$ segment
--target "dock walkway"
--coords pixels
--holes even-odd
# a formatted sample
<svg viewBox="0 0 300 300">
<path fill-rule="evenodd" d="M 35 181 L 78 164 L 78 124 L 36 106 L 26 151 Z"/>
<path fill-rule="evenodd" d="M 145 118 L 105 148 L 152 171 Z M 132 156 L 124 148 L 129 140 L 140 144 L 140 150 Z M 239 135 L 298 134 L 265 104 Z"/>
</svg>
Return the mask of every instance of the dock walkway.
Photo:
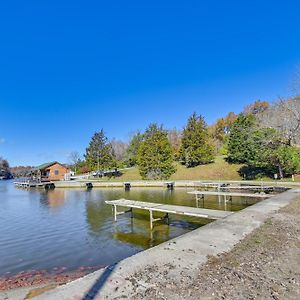
<svg viewBox="0 0 300 300">
<path fill-rule="evenodd" d="M 239 197 L 245 197 L 262 198 L 268 198 L 274 196 L 274 195 L 267 194 L 251 193 L 232 192 L 228 192 L 208 191 L 192 191 L 187 193 L 196 195 L 199 195 L 204 197 L 205 195 L 216 196 L 220 196 Z"/>
<path fill-rule="evenodd" d="M 198 182 L 194 182 L 194 187 L 197 188 L 206 188 L 204 189 L 210 188 L 214 188 L 218 190 L 218 191 L 235 190 L 249 190 L 265 192 L 283 191 L 287 191 L 285 190 L 289 189 L 283 186 L 273 185 L 269 185 L 259 184 L 261 185 L 239 184 L 224 183 L 214 182 L 203 182 L 205 183 Z"/>
<path fill-rule="evenodd" d="M 222 219 L 234 213 L 232 212 L 200 208 L 191 207 L 165 204 L 157 203 L 144 202 L 124 199 L 105 201 L 107 205 L 108 204 L 113 206 L 114 214 L 114 220 L 117 221 L 117 215 L 129 212 L 132 214 L 132 209 L 135 208 L 139 209 L 148 210 L 150 215 L 150 228 L 153 229 L 153 222 L 167 218 L 169 213 L 175 214 L 196 217 L 212 219 Z M 153 216 L 153 212 L 162 212 L 167 214 L 164 218 L 160 218 L 154 219 Z M 129 210 L 122 212 L 118 212 L 117 209 L 118 206 L 125 207 L 129 208 Z"/>
</svg>

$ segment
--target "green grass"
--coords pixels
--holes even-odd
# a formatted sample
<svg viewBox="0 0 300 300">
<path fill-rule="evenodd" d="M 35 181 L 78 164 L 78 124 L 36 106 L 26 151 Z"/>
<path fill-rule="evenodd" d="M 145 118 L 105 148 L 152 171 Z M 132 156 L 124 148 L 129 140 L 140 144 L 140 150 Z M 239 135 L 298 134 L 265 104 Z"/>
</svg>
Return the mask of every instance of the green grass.
<svg viewBox="0 0 300 300">
<path fill-rule="evenodd" d="M 201 180 L 199 179 L 206 180 L 241 180 L 242 178 L 238 172 L 241 166 L 240 164 L 230 164 L 226 162 L 222 156 L 218 156 L 213 163 L 205 165 L 201 165 L 193 168 L 187 168 L 180 164 L 176 164 L 177 169 L 176 173 L 171 176 L 171 179 L 176 180 Z"/>
<path fill-rule="evenodd" d="M 214 181 L 223 180 L 241 180 L 243 179 L 238 172 L 242 165 L 240 164 L 231 164 L 227 163 L 224 156 L 217 156 L 214 162 L 210 164 L 197 166 L 198 167 L 188 168 L 178 163 L 175 163 L 177 170 L 170 178 L 172 180 L 216 180 Z M 113 177 L 109 179 L 106 177 L 98 180 L 102 181 L 118 181 L 122 182 L 127 181 L 137 181 L 142 180 L 137 167 L 133 167 L 124 171 L 123 175 L 119 177 Z M 263 181 L 273 181 L 272 178 L 264 177 L 256 180 Z M 284 181 L 291 181 L 291 178 L 284 178 Z M 300 182 L 300 177 L 295 180 Z"/>
<path fill-rule="evenodd" d="M 179 163 L 175 163 L 177 169 L 176 173 L 171 176 L 170 180 L 201 180 L 199 179 L 208 180 L 240 180 L 242 179 L 238 172 L 241 165 L 237 164 L 228 164 L 224 159 L 224 157 L 220 156 L 215 159 L 215 162 L 207 165 L 203 165 L 192 168 L 187 168 Z M 142 180 L 137 167 L 135 167 L 124 171 L 123 175 L 119 177 L 109 179 L 111 181 L 133 181 Z M 108 180 L 105 176 L 105 178 L 101 180 L 107 181 Z"/>
</svg>

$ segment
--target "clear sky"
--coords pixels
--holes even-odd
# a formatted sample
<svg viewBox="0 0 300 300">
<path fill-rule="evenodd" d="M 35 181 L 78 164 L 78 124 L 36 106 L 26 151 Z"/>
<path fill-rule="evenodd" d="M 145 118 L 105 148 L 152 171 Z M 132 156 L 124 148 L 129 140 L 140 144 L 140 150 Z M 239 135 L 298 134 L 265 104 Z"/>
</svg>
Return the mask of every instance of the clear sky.
<svg viewBox="0 0 300 300">
<path fill-rule="evenodd" d="M 35 165 L 54 160 L 65 162 L 70 151 L 75 150 L 83 153 L 93 133 L 103 128 L 109 138 L 128 139 L 129 133 L 139 129 L 143 130 L 151 121 L 161 123 L 168 128 L 182 128 L 190 114 L 194 111 L 204 116 L 209 124 L 229 111 L 240 112 L 245 105 L 257 99 L 274 100 L 279 96 L 287 96 L 290 92 L 290 85 L 300 57 L 300 1 L 255 1 L 202 1 L 132 0 L 120 1 L 54 1 L 11 1 L 0 1 L 0 110 L 1 114 L 0 141 L 0 155 L 8 159 L 11 165 Z"/>
</svg>

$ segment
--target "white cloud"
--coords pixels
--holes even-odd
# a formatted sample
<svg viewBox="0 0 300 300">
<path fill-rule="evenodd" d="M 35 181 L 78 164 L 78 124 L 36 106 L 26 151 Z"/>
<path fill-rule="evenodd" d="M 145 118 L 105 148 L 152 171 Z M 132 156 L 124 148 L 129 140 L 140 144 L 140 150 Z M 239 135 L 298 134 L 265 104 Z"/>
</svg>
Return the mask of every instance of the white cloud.
<svg viewBox="0 0 300 300">
<path fill-rule="evenodd" d="M 0 138 L 0 144 L 4 144 L 5 143 L 5 139 L 4 138 Z"/>
</svg>

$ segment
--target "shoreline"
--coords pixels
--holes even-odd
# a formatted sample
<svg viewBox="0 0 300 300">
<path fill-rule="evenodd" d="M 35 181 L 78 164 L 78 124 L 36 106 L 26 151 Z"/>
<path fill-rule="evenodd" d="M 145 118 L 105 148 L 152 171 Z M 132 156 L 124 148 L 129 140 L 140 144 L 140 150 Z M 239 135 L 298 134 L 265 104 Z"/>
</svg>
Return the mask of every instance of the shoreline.
<svg viewBox="0 0 300 300">
<path fill-rule="evenodd" d="M 198 183 L 203 183 L 203 184 L 212 182 L 217 183 L 239 184 L 262 185 L 270 185 L 275 186 L 300 187 L 300 182 L 296 181 L 265 181 L 245 180 L 241 181 L 237 180 L 196 180 L 190 181 L 192 180 L 160 181 L 142 181 L 138 180 L 136 181 L 126 181 L 126 183 L 130 183 L 131 188 L 152 187 L 161 187 L 167 189 L 166 182 L 174 182 L 174 188 L 196 188 Z M 59 181 L 53 182 L 56 188 L 84 188 L 86 183 L 91 182 L 95 188 L 114 188 L 112 187 L 120 188 L 124 188 L 124 182 L 120 181 L 100 181 L 93 179 L 89 180 L 71 181 Z"/>
<path fill-rule="evenodd" d="M 181 276 L 189 276 L 193 278 L 198 267 L 207 262 L 210 255 L 217 256 L 225 252 L 229 252 L 236 244 L 242 243 L 245 237 L 259 227 L 273 214 L 279 209 L 286 206 L 300 195 L 300 189 L 291 189 L 291 190 L 275 196 L 270 199 L 262 201 L 234 214 L 226 219 L 215 221 L 198 229 L 131 256 L 113 266 L 98 270 L 92 273 L 68 272 L 59 276 L 57 279 L 46 276 L 46 281 L 42 282 L 43 287 L 53 285 L 49 291 L 43 291 L 45 292 L 35 299 L 72 299 L 76 296 L 79 299 L 88 293 L 93 286 L 108 272 L 109 281 L 106 280 L 101 288 L 101 299 L 106 295 L 108 300 L 112 294 L 121 298 L 124 294 L 130 298 L 139 293 L 145 293 L 154 286 L 158 284 L 157 279 L 168 284 L 170 278 L 180 281 Z M 28 289 L 23 290 L 17 287 L 9 290 L 0 291 L 0 299 L 23 299 L 30 290 L 34 290 L 41 285 L 36 280 L 34 285 L 22 285 Z M 161 278 L 162 271 L 166 276 Z M 149 261 L 154 262 L 149 266 Z M 18 298 L 18 294 L 23 296 Z M 187 273 L 185 269 L 189 270 Z"/>
<path fill-rule="evenodd" d="M 224 183 L 225 184 L 250 185 L 262 186 L 270 185 L 268 186 L 281 187 L 300 188 L 300 181 L 292 181 L 270 180 L 214 180 L 216 179 L 208 180 L 200 180 L 202 179 L 194 180 L 129 180 L 125 181 L 115 180 L 99 180 L 92 178 L 90 179 L 86 179 L 63 181 L 52 181 L 48 182 L 55 184 L 55 188 L 88 188 L 86 183 L 92 183 L 92 188 L 125 188 L 125 183 L 130 184 L 130 188 L 147 188 L 156 187 L 168 189 L 167 183 L 172 183 L 174 188 L 199 188 L 198 183 L 204 184 L 211 183 L 220 184 Z M 207 188 L 204 185 L 203 188 Z"/>
<path fill-rule="evenodd" d="M 87 275 L 99 269 L 103 269 L 108 266 L 103 265 L 97 266 L 83 266 L 78 268 L 74 270 L 67 270 L 66 267 L 56 267 L 51 270 L 37 269 L 35 270 L 21 271 L 16 274 L 12 275 L 6 275 L 0 276 L 0 293 L 5 292 L 16 289 L 27 287 L 31 287 L 33 288 L 37 286 L 53 284 L 58 285 L 64 284 Z"/>
<path fill-rule="evenodd" d="M 35 298 L 40 300 L 53 299 L 74 299 L 74 297 L 81 299 L 88 295 L 94 299 L 113 299 L 123 297 L 142 299 L 137 296 L 142 295 L 147 299 L 147 293 L 159 286 L 167 287 L 170 282 L 176 286 L 176 284 L 182 284 L 182 279 L 194 280 L 197 276 L 200 267 L 208 261 L 209 257 L 221 255 L 223 253 L 230 252 L 237 244 L 242 243 L 244 238 L 258 228 L 281 208 L 285 207 L 296 199 L 300 194 L 300 189 L 293 189 L 253 205 L 222 220 L 218 220 L 186 234 L 127 258 L 113 266 L 95 272 L 69 283 L 46 292 Z"/>
</svg>

